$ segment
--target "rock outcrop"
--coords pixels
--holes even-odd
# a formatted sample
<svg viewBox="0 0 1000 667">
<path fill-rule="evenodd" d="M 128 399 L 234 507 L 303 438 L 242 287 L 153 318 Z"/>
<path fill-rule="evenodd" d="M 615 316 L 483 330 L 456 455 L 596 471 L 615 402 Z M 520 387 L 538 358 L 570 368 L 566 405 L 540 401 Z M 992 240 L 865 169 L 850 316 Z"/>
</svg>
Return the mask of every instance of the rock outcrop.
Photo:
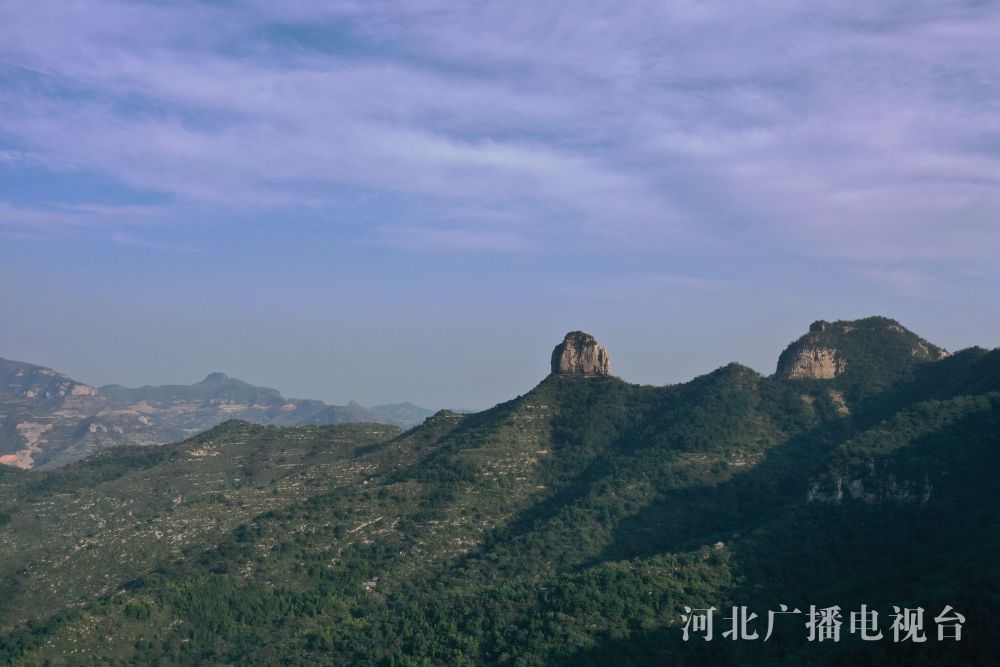
<svg viewBox="0 0 1000 667">
<path fill-rule="evenodd" d="M 551 361 L 551 370 L 553 374 L 577 377 L 588 377 L 607 376 L 611 374 L 609 354 L 605 347 L 600 346 L 592 335 L 579 331 L 567 333 L 561 344 L 557 345 L 553 351 Z"/>
<path fill-rule="evenodd" d="M 836 350 L 827 348 L 808 347 L 801 350 L 791 359 L 785 370 L 785 376 L 792 379 L 810 378 L 815 379 L 831 379 L 842 373 L 845 365 L 842 360 L 838 359 Z"/>
<path fill-rule="evenodd" d="M 830 322 L 821 319 L 811 324 L 808 332 L 788 347 L 779 358 L 777 372 L 779 376 L 789 379 L 815 379 L 828 380 L 840 377 L 846 373 L 874 385 L 884 386 L 903 374 L 916 363 L 940 360 L 948 355 L 946 351 L 922 339 L 893 320 L 882 317 L 872 317 L 858 320 Z"/>
<path fill-rule="evenodd" d="M 924 506 L 931 499 L 934 487 L 928 474 L 924 473 L 922 479 L 911 474 L 898 474 L 892 470 L 890 463 L 873 459 L 856 462 L 849 470 L 827 473 L 812 483 L 807 493 L 807 501 L 812 502 L 842 503 L 845 498 L 860 500 L 869 504 L 904 504 Z"/>
</svg>

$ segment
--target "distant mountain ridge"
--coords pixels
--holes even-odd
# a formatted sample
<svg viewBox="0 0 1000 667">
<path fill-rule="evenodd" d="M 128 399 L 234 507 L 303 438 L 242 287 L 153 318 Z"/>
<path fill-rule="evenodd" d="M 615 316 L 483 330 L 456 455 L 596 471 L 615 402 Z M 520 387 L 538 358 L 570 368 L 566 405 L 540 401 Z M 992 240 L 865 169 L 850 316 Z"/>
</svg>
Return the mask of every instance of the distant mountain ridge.
<svg viewBox="0 0 1000 667">
<path fill-rule="evenodd" d="M 258 424 L 279 426 L 324 425 L 350 422 L 372 422 L 408 427 L 418 424 L 433 412 L 410 403 L 393 404 L 367 408 L 353 401 L 346 406 L 330 405 L 318 400 L 289 399 L 273 388 L 256 386 L 216 371 L 193 385 L 149 385 L 133 389 L 114 384 L 96 388 L 77 381 L 49 368 L 0 358 L 0 463 L 23 468 L 51 468 L 67 464 L 107 447 L 121 445 L 156 445 L 181 440 L 234 417 Z"/>
<path fill-rule="evenodd" d="M 197 383 L 190 385 L 147 385 L 137 388 L 130 388 L 119 385 L 107 385 L 99 388 L 99 392 L 109 400 L 121 403 L 133 403 L 143 401 L 157 401 L 190 400 L 194 398 L 209 400 L 230 400 L 253 403 L 274 403 L 284 400 L 279 391 L 271 388 L 255 386 L 220 372 L 213 372 Z"/>
</svg>

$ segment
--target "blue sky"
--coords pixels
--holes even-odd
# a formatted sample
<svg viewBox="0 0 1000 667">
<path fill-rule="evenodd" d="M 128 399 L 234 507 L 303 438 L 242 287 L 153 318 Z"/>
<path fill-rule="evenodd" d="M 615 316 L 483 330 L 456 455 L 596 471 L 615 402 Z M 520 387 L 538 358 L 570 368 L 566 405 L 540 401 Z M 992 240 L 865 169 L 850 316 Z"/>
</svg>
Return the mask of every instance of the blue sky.
<svg viewBox="0 0 1000 667">
<path fill-rule="evenodd" d="M 997 257 L 1000 253 L 1000 5 L 995 2 L 713 2 L 420 2 L 6 0 L 0 17 L 0 356 L 49 365 L 93 384 L 192 382 L 215 370 L 281 389 L 287 395 L 369 403 L 411 400 L 429 406 L 484 407 L 527 390 L 546 373 L 549 349 L 570 329 L 588 329 L 610 348 L 615 372 L 630 381 L 657 384 L 682 381 L 736 359 L 769 374 L 781 349 L 813 321 L 885 313 L 946 348 L 1000 344 Z"/>
</svg>

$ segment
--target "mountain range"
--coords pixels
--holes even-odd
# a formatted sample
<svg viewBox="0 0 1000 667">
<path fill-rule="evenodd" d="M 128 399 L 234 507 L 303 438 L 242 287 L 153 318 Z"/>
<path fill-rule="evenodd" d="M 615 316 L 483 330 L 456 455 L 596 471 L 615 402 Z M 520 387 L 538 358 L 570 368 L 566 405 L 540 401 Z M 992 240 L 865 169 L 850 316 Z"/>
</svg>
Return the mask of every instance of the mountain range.
<svg viewBox="0 0 1000 667">
<path fill-rule="evenodd" d="M 780 355 L 775 374 L 766 377 L 736 362 L 682 384 L 640 387 L 611 375 L 610 353 L 588 334 L 571 331 L 551 355 L 551 373 L 526 393 L 476 415 L 440 411 L 409 431 L 373 423 L 279 428 L 232 420 L 179 443 L 158 447 L 113 447 L 53 471 L 0 467 L 0 660 L 14 664 L 503 665 L 992 665 L 1000 651 L 1000 637 L 992 623 L 1000 611 L 1000 349 L 971 348 L 948 354 L 891 319 L 817 322 Z M 810 640 L 806 623 L 819 608 L 836 612 L 837 641 Z M 715 638 L 684 637 L 685 613 L 715 609 Z M 920 609 L 920 631 L 908 636 L 892 631 L 894 614 Z M 879 640 L 863 639 L 851 614 L 874 611 Z M 938 634 L 952 612 L 962 615 L 962 641 Z M 744 627 L 728 617 L 735 606 L 752 613 Z M 780 612 L 773 635 L 763 640 L 771 612 Z"/>
<path fill-rule="evenodd" d="M 317 400 L 286 399 L 275 389 L 255 386 L 217 372 L 192 385 L 171 385 L 130 388 L 114 385 L 97 388 L 76 381 L 49 368 L 0 359 L 0 463 L 25 468 L 53 468 L 72 462 L 109 446 L 124 445 L 161 445 L 188 437 L 232 418 L 239 418 L 255 423 L 285 426 L 353 422 L 387 423 L 407 427 L 417 424 L 433 412 L 410 403 L 395 404 L 366 408 L 354 402 L 345 406 L 329 405 Z"/>
</svg>

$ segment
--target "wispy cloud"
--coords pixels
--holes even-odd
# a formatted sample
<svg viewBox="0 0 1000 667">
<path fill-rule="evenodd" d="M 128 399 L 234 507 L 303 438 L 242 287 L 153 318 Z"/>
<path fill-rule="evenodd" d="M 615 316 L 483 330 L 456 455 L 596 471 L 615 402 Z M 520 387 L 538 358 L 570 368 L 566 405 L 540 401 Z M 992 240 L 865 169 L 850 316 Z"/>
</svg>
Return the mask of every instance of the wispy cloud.
<svg viewBox="0 0 1000 667">
<path fill-rule="evenodd" d="M 399 248 L 437 252 L 488 251 L 505 253 L 526 251 L 536 249 L 537 245 L 529 238 L 509 232 L 435 226 L 427 227 L 399 225 L 380 227 L 375 230 L 375 237 L 380 244 Z"/>
<path fill-rule="evenodd" d="M 646 245 L 753 237 L 771 252 L 894 265 L 906 261 L 980 259 L 1000 252 L 1000 42 L 996 38 L 999 3 L 716 1 L 559 3 L 349 2 L 140 3 L 109 0 L 66 0 L 58 9 L 25 0 L 9 0 L 0 11 L 1 165 L 9 169 L 69 169 L 101 174 L 130 187 L 165 194 L 149 219 L 176 220 L 179 207 L 229 211 L 322 211 L 342 207 L 345 187 L 380 193 L 376 220 L 360 234 L 416 248 L 530 250 L 541 240 L 576 235 L 598 246 L 609 239 Z M 100 219 L 87 213 L 6 207 L 0 220 L 45 228 Z M 472 208 L 520 211 L 508 221 L 460 223 L 462 212 Z M 399 197 L 419 197 L 426 212 L 418 221 L 389 203 Z M 121 229 L 132 219 L 108 203 L 107 224 Z M 887 267 L 884 280 L 907 281 Z"/>
<path fill-rule="evenodd" d="M 151 219 L 157 219 L 160 213 L 154 206 L 146 206 L 99 204 L 65 204 L 57 202 L 41 202 L 37 205 L 23 206 L 0 200 L 0 229 L 13 233 L 12 230 L 32 235 L 50 234 L 64 228 L 73 228 L 79 230 L 95 229 L 100 230 L 110 225 L 123 228 L 147 225 Z"/>
<path fill-rule="evenodd" d="M 732 280 L 680 273 L 650 272 L 633 272 L 631 273 L 595 276 L 592 280 L 573 284 L 560 284 L 552 288 L 555 293 L 589 299 L 599 299 L 611 302 L 631 300 L 648 300 L 653 296 L 668 293 L 678 293 L 682 294 L 697 293 L 704 294 L 732 288 L 733 284 Z"/>
<path fill-rule="evenodd" d="M 205 251 L 195 246 L 188 244 L 181 244 L 151 239 L 140 236 L 132 233 L 121 231 L 117 231 L 110 234 L 110 240 L 117 244 L 162 251 L 200 254 Z"/>
<path fill-rule="evenodd" d="M 857 273 L 871 280 L 881 288 L 892 295 L 920 299 L 934 298 L 939 296 L 940 281 L 934 277 L 909 268 L 894 267 L 892 268 L 863 268 L 857 269 Z"/>
</svg>

